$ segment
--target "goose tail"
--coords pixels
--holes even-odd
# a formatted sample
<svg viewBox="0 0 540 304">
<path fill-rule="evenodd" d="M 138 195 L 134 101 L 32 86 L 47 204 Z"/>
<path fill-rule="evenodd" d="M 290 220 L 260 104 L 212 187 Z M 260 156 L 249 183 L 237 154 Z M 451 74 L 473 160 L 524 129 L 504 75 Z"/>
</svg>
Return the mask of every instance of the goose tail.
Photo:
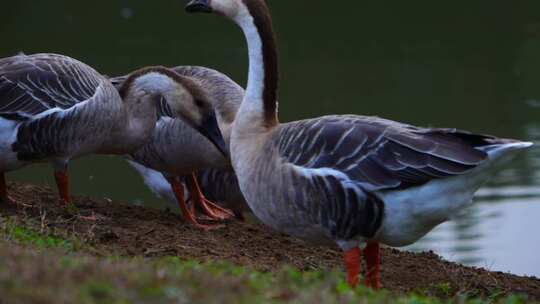
<svg viewBox="0 0 540 304">
<path fill-rule="evenodd" d="M 517 155 L 522 152 L 532 147 L 535 144 L 531 142 L 516 141 L 506 140 L 501 140 L 501 142 L 479 147 L 482 151 L 486 152 L 491 163 L 504 164 L 513 159 Z"/>
</svg>

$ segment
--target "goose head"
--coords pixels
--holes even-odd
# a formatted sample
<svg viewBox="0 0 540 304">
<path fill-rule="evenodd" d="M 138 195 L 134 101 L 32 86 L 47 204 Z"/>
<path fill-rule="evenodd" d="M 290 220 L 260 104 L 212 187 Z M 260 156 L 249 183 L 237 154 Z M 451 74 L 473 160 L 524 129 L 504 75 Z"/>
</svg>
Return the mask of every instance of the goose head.
<svg viewBox="0 0 540 304">
<path fill-rule="evenodd" d="M 180 118 L 212 142 L 221 153 L 226 156 L 228 154 L 228 150 L 221 133 L 215 111 L 213 106 L 213 102 L 201 87 L 193 81 L 165 67 L 148 67 L 131 73 L 123 83 L 119 91 L 125 102 L 130 103 L 142 103 L 147 100 L 151 101 L 154 108 L 159 107 L 161 114 L 172 117 Z M 129 105 L 131 108 L 135 105 Z"/>
<path fill-rule="evenodd" d="M 252 4 L 256 5 L 264 2 L 260 0 L 191 0 L 186 6 L 186 11 L 190 12 L 190 13 L 194 12 L 213 13 L 219 14 L 234 20 L 238 18 L 237 17 L 245 15 L 247 5 Z"/>
<path fill-rule="evenodd" d="M 215 13 L 222 14 L 228 17 L 234 17 L 238 12 L 240 8 L 239 4 L 241 4 L 242 0 L 192 0 L 186 5 L 186 9 L 188 12 L 192 12 Z"/>
<path fill-rule="evenodd" d="M 199 12 L 212 13 L 224 16 L 238 25 L 244 33 L 248 45 L 249 63 L 248 83 L 244 100 L 250 102 L 243 102 L 239 111 L 243 115 L 239 115 L 234 125 L 243 127 L 234 127 L 238 131 L 242 130 L 254 135 L 275 127 L 279 124 L 278 115 L 278 102 L 279 68 L 277 43 L 274 34 L 270 12 L 265 0 L 191 0 L 186 6 L 186 11 L 193 13 Z"/>
<path fill-rule="evenodd" d="M 224 124 L 221 121 L 221 116 L 216 115 L 215 102 L 202 88 L 190 79 L 185 77 L 181 77 L 182 81 L 182 85 L 178 87 L 174 94 L 165 97 L 166 101 L 177 114 L 176 115 L 180 117 L 200 133 L 210 140 L 223 155 L 227 157 L 228 151 L 228 146 L 225 142 L 220 126 Z"/>
</svg>

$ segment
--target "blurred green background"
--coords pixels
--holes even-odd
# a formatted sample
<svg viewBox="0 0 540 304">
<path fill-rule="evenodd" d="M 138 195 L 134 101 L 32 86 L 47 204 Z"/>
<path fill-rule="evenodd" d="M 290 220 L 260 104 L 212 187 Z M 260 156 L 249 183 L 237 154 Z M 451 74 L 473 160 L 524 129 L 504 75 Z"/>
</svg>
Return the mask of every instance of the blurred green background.
<svg viewBox="0 0 540 304">
<path fill-rule="evenodd" d="M 534 140 L 540 139 L 540 88 L 537 74 L 540 69 L 540 1 L 286 1 L 270 0 L 269 4 L 272 10 L 281 56 L 280 118 L 286 121 L 334 113 L 350 113 L 379 116 L 425 126 L 454 127 L 506 137 Z M 3 3 L 0 13 L 0 56 L 5 57 L 18 53 L 55 52 L 78 58 L 106 75 L 119 75 L 147 65 L 202 65 L 221 70 L 243 85 L 246 81 L 247 61 L 246 47 L 240 30 L 224 19 L 209 15 L 188 15 L 183 11 L 184 1 L 133 1 L 121 0 L 99 1 L 40 1 L 19 0 Z M 454 260 L 516 272 L 540 275 L 540 263 L 532 256 L 517 257 L 524 265 L 507 262 L 513 250 L 501 250 L 501 243 L 521 244 L 525 253 L 539 247 L 537 239 L 524 238 L 530 229 L 540 230 L 535 215 L 539 215 L 540 152 L 536 148 L 517 161 L 480 194 L 480 203 L 457 221 L 442 227 L 416 248 L 433 249 Z M 158 201 L 145 187 L 135 172 L 117 156 L 87 157 L 72 163 L 72 193 L 117 199 L 150 206 Z M 48 165 L 37 165 L 8 174 L 9 178 L 53 185 L 52 173 Z M 488 225 L 507 230 L 499 231 Z"/>
</svg>

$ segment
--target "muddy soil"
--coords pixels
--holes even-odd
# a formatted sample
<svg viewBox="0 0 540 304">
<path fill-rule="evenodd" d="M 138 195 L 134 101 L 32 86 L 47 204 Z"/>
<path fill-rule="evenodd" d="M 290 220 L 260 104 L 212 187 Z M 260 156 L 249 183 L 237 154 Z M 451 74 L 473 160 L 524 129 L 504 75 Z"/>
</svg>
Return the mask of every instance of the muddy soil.
<svg viewBox="0 0 540 304">
<path fill-rule="evenodd" d="M 183 222 L 180 216 L 167 211 L 155 210 L 131 206 L 109 200 L 83 197 L 75 197 L 74 201 L 81 215 L 95 215 L 97 222 L 88 221 L 72 215 L 59 205 L 56 193 L 48 188 L 29 184 L 11 183 L 9 187 L 10 194 L 19 204 L 19 208 L 0 208 L 2 215 L 16 216 L 19 220 L 40 226 L 69 231 L 92 245 L 96 249 L 92 254 L 103 255 L 114 253 L 127 256 L 157 257 L 162 256 L 178 256 L 186 259 L 207 260 L 225 260 L 236 264 L 249 266 L 264 271 L 272 271 L 287 266 L 292 266 L 302 270 L 327 269 L 341 269 L 341 252 L 334 248 L 314 247 L 290 237 L 276 233 L 262 225 L 236 221 L 228 222 L 220 229 L 205 232 L 191 227 Z M 453 295 L 460 293 L 488 296 L 492 294 L 522 293 L 528 295 L 530 299 L 540 299 L 540 278 L 522 277 L 505 273 L 488 271 L 480 268 L 467 267 L 443 260 L 433 253 L 410 253 L 388 248 L 382 248 L 382 281 L 384 288 L 397 292 L 420 291 L 434 293 L 441 292 L 436 286 L 450 286 L 449 293 Z"/>
</svg>

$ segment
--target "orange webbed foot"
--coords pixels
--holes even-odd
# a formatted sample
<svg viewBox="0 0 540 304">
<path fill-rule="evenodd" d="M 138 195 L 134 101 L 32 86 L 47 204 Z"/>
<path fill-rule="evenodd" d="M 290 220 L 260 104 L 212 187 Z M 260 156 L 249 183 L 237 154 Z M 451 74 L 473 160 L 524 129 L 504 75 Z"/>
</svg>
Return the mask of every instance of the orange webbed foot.
<svg viewBox="0 0 540 304">
<path fill-rule="evenodd" d="M 221 228 L 224 226 L 216 225 L 208 225 L 200 224 L 197 220 L 194 215 L 194 208 L 188 208 L 184 196 L 184 191 L 183 187 L 178 178 L 167 178 L 171 186 L 183 215 L 184 219 L 194 227 L 202 230 L 207 231 Z"/>
<path fill-rule="evenodd" d="M 195 203 L 199 205 L 203 213 L 211 219 L 221 221 L 229 219 L 236 217 L 233 212 L 214 203 L 205 198 L 198 184 L 196 177 L 193 172 L 188 178 L 187 182 L 190 189 L 191 194 L 192 198 L 192 204 L 195 205 Z"/>
</svg>

